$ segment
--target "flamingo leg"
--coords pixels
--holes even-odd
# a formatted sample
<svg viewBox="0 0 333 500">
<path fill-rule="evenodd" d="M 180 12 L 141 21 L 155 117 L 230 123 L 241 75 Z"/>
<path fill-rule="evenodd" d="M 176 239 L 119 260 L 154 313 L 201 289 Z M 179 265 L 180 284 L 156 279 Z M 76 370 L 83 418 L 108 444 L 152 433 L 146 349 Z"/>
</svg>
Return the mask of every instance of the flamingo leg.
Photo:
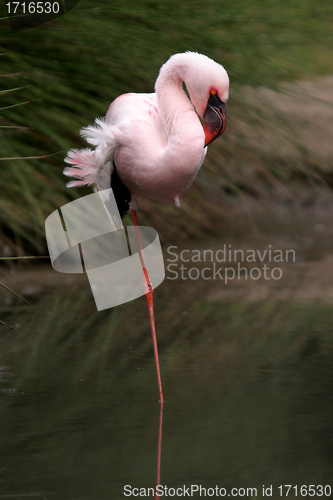
<svg viewBox="0 0 333 500">
<path fill-rule="evenodd" d="M 150 320 L 155 361 L 159 393 L 159 400 L 162 405 L 164 401 L 162 387 L 160 371 L 156 333 L 154 316 L 153 301 L 153 288 L 149 277 L 144 258 L 141 240 L 139 231 L 136 210 L 131 211 L 137 241 L 138 245 L 139 253 L 140 258 L 146 283 L 145 282 L 145 287 L 146 291 L 145 294 L 147 302 Z"/>
</svg>

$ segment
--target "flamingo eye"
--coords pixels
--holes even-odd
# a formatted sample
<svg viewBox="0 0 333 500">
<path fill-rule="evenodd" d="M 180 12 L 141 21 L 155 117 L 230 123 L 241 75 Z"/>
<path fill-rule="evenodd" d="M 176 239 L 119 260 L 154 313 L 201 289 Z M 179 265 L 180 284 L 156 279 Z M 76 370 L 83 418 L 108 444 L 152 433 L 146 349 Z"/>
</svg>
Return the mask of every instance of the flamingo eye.
<svg viewBox="0 0 333 500">
<path fill-rule="evenodd" d="M 212 95 L 216 95 L 217 93 L 218 92 L 214 89 L 212 89 L 210 93 Z"/>
</svg>

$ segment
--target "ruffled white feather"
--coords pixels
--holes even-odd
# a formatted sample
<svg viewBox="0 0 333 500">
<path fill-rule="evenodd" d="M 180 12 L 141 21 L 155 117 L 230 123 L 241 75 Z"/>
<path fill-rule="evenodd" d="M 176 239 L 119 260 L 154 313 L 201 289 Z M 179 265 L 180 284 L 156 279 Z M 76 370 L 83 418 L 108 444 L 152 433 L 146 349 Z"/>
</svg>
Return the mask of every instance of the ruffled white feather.
<svg viewBox="0 0 333 500">
<path fill-rule="evenodd" d="M 64 175 L 71 177 L 75 177 L 79 180 L 73 180 L 67 183 L 67 187 L 76 187 L 94 184 L 100 189 L 110 187 L 110 179 L 113 169 L 113 160 L 114 152 L 118 145 L 113 133 L 111 124 L 99 118 L 95 119 L 96 125 L 87 127 L 81 130 L 80 134 L 85 138 L 88 143 L 96 147 L 95 151 L 89 148 L 79 149 L 74 149 L 69 151 L 64 161 L 72 166 L 64 168 Z"/>
<path fill-rule="evenodd" d="M 84 137 L 89 144 L 96 146 L 100 145 L 103 142 L 108 144 L 113 137 L 112 126 L 113 125 L 99 118 L 95 120 L 96 125 L 83 128 L 80 132 L 81 136 Z"/>
</svg>

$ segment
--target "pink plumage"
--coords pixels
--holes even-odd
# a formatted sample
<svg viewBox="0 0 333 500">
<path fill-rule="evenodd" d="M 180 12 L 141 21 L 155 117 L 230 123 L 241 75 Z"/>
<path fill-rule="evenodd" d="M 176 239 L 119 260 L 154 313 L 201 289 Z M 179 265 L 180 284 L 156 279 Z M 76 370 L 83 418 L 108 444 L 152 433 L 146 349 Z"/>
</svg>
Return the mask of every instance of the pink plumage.
<svg viewBox="0 0 333 500">
<path fill-rule="evenodd" d="M 81 134 L 95 149 L 71 150 L 65 160 L 71 166 L 64 169 L 65 175 L 79 179 L 68 182 L 67 187 L 95 184 L 97 190 L 107 189 L 111 186 L 116 190 L 120 182 L 123 186 L 131 209 L 136 209 L 138 196 L 173 203 L 179 206 L 179 198 L 191 185 L 204 159 L 207 150 L 206 145 L 220 135 L 225 130 L 225 103 L 228 98 L 229 81 L 227 73 L 223 67 L 208 57 L 197 53 L 188 52 L 172 56 L 162 67 L 155 84 L 155 94 L 125 94 L 117 98 L 111 105 L 104 119 L 96 119 L 96 124 L 82 130 Z M 189 93 L 190 100 L 183 89 L 183 81 Z M 199 117 L 204 118 L 204 128 L 201 123 Z M 119 182 L 113 182 L 116 175 Z"/>
<path fill-rule="evenodd" d="M 67 187 L 75 187 L 79 186 L 90 185 L 95 182 L 96 172 L 96 167 L 95 152 L 88 148 L 79 150 L 75 149 L 68 152 L 68 156 L 65 158 L 65 162 L 73 166 L 70 167 L 65 167 L 63 174 L 70 177 L 77 177 L 79 180 L 67 182 Z"/>
</svg>

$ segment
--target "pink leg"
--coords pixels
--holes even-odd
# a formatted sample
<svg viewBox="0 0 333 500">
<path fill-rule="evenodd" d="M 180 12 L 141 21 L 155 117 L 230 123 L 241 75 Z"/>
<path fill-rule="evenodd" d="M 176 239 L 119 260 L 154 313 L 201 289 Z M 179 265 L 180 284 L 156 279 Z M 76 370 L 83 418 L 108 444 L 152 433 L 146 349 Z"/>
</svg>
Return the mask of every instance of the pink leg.
<svg viewBox="0 0 333 500">
<path fill-rule="evenodd" d="M 136 237 L 138 245 L 140 258 L 146 282 L 146 293 L 145 293 L 148 306 L 152 336 L 157 376 L 158 385 L 159 391 L 159 396 L 160 404 L 164 402 L 160 372 L 159 360 L 155 326 L 153 304 L 153 288 L 149 277 L 144 259 L 142 248 L 141 240 L 139 232 L 136 211 L 132 210 L 131 212 L 135 229 Z"/>
</svg>

